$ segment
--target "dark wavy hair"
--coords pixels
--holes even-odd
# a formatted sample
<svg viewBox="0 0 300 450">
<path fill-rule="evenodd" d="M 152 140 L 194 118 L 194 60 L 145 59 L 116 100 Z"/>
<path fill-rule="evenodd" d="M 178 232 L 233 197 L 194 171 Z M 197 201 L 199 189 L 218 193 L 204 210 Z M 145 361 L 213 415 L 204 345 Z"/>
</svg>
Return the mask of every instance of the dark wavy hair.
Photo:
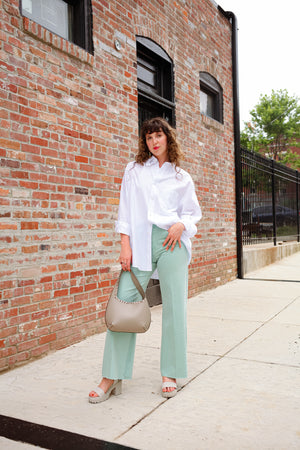
<svg viewBox="0 0 300 450">
<path fill-rule="evenodd" d="M 136 162 L 143 165 L 152 155 L 147 146 L 146 141 L 146 135 L 150 133 L 151 134 L 155 132 L 163 131 L 167 137 L 167 145 L 169 161 L 175 165 L 175 167 L 180 167 L 180 162 L 184 156 L 179 143 L 177 139 L 175 131 L 166 120 L 160 117 L 156 117 L 145 121 L 142 125 L 140 133 L 139 141 L 139 145 L 138 152 L 135 158 Z"/>
</svg>

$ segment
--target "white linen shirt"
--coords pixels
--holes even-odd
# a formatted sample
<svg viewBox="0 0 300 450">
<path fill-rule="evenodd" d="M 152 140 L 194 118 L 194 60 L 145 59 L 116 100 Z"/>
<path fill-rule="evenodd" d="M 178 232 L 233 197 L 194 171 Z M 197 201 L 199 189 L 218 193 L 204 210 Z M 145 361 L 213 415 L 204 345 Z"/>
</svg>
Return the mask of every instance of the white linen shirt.
<svg viewBox="0 0 300 450">
<path fill-rule="evenodd" d="M 153 224 L 167 231 L 174 223 L 181 222 L 185 227 L 180 240 L 186 247 L 189 254 L 189 263 L 191 258 L 191 243 L 190 238 L 196 234 L 197 228 L 195 224 L 201 219 L 202 215 L 191 176 L 181 168 L 176 169 L 174 164 L 165 162 L 160 169 L 157 159 L 153 156 L 142 165 L 131 161 L 127 166 L 122 180 L 118 218 L 116 222 L 116 231 L 130 236 L 130 243 L 132 251 L 132 266 L 144 271 L 152 271 L 151 241 Z"/>
</svg>

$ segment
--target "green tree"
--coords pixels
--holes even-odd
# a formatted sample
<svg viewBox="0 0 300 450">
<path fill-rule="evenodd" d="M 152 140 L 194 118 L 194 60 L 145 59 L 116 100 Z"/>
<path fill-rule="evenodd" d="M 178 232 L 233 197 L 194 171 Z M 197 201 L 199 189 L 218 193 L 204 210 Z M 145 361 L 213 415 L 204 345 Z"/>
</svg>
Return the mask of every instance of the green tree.
<svg viewBox="0 0 300 450">
<path fill-rule="evenodd" d="M 262 153 L 269 157 L 282 162 L 296 169 L 300 167 L 300 156 L 291 149 L 294 147 L 300 147 L 300 109 L 299 98 L 289 96 L 286 89 L 277 91 L 272 90 L 271 96 L 264 95 L 260 97 L 259 103 L 250 111 L 251 119 L 250 123 L 244 123 L 245 127 L 241 134 L 241 145 L 251 150 Z"/>
</svg>

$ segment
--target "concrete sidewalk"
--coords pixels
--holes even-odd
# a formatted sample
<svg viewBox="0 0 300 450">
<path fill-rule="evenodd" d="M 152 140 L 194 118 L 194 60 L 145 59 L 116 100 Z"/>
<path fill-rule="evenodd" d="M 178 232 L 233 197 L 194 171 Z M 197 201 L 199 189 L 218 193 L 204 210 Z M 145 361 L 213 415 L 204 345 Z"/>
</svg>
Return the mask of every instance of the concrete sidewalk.
<svg viewBox="0 0 300 450">
<path fill-rule="evenodd" d="M 123 394 L 98 405 L 88 404 L 87 393 L 100 381 L 101 365 L 105 334 L 101 334 L 0 376 L 0 414 L 17 418 L 142 450 L 202 450 L 236 449 L 283 450 L 300 449 L 300 252 L 248 275 L 247 279 L 234 281 L 190 299 L 188 303 L 188 349 L 189 379 L 179 381 L 182 388 L 175 398 L 167 400 L 162 398 L 160 392 L 161 381 L 159 372 L 161 313 L 161 306 L 152 308 L 152 326 L 146 334 L 138 336 L 133 380 L 123 382 Z M 24 449 L 33 447 L 0 437 L 0 449 Z"/>
</svg>

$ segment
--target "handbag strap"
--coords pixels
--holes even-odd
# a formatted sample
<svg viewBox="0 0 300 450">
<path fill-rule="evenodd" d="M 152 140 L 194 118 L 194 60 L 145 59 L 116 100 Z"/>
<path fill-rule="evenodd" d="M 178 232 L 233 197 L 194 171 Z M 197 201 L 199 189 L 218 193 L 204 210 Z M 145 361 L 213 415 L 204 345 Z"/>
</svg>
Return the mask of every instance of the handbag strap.
<svg viewBox="0 0 300 450">
<path fill-rule="evenodd" d="M 136 287 L 143 299 L 145 298 L 145 293 L 142 287 L 137 278 L 133 272 L 132 269 L 130 272 L 132 280 Z"/>
</svg>

